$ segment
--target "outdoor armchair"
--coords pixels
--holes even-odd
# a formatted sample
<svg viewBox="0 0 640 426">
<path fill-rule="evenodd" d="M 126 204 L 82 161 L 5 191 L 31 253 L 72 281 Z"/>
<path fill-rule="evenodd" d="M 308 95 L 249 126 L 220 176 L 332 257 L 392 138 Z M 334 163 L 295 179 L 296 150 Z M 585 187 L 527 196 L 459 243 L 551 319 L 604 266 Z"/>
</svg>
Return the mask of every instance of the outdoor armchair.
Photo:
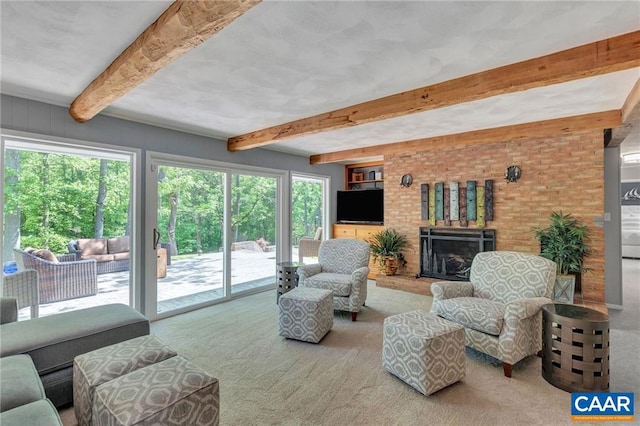
<svg viewBox="0 0 640 426">
<path fill-rule="evenodd" d="M 31 307 L 31 318 L 37 318 L 39 315 L 39 281 L 38 272 L 32 269 L 28 269 L 11 274 L 3 276 L 2 289 L 3 287 L 3 296 L 17 299 L 17 309 L 21 309 L 27 307 Z"/>
<path fill-rule="evenodd" d="M 322 241 L 319 247 L 318 256 L 319 264 L 298 267 L 299 286 L 331 290 L 333 294 L 333 305 L 335 310 L 351 312 L 352 321 L 356 321 L 357 314 L 366 301 L 367 293 L 367 280 L 370 249 L 369 243 L 361 240 L 351 239 L 332 239 Z"/>
<path fill-rule="evenodd" d="M 96 261 L 92 259 L 76 261 L 76 254 L 61 255 L 57 257 L 58 262 L 46 260 L 19 249 L 14 249 L 15 258 L 20 272 L 31 268 L 38 272 L 39 280 L 39 303 L 48 303 L 94 295 L 98 294 Z"/>
<path fill-rule="evenodd" d="M 321 227 L 316 230 L 316 233 L 314 237 L 303 237 L 299 242 L 298 250 L 299 258 L 299 262 L 302 263 L 304 257 L 314 257 L 318 256 L 318 251 L 320 246 L 322 235 L 322 229 Z"/>
<path fill-rule="evenodd" d="M 512 365 L 529 355 L 537 354 L 542 348 L 541 326 L 542 318 L 541 309 L 543 305 L 552 303 L 551 297 L 556 275 L 556 264 L 550 260 L 531 254 L 503 251 L 490 251 L 477 254 L 473 260 L 471 268 L 470 282 L 457 282 L 451 281 L 435 282 L 430 286 L 433 297 L 431 312 L 464 326 L 466 345 L 502 361 L 505 376 L 511 377 Z"/>
</svg>

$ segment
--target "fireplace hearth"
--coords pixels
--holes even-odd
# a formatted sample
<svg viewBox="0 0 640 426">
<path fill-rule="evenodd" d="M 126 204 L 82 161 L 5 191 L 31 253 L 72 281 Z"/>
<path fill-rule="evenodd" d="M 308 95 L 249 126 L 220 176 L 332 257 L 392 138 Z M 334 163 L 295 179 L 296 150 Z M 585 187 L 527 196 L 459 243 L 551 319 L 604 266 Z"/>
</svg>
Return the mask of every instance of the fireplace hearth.
<svg viewBox="0 0 640 426">
<path fill-rule="evenodd" d="M 476 254 L 480 252 L 495 250 L 495 230 L 489 229 L 441 228 L 427 227 L 420 227 L 420 276 L 455 281 L 468 281 L 472 261 Z"/>
</svg>

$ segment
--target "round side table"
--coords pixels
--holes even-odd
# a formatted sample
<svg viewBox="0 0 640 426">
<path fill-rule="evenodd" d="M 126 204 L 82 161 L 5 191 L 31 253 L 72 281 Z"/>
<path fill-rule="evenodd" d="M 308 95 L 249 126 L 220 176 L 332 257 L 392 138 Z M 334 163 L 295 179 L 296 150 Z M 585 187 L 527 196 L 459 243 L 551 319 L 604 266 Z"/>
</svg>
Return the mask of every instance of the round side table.
<svg viewBox="0 0 640 426">
<path fill-rule="evenodd" d="M 605 314 L 582 306 L 556 303 L 542 306 L 543 318 L 542 376 L 552 385 L 568 392 L 583 392 L 587 391 L 604 392 L 609 391 L 609 317 Z"/>
<path fill-rule="evenodd" d="M 294 288 L 298 286 L 298 279 L 297 270 L 299 266 L 304 266 L 304 263 L 298 262 L 282 262 L 277 264 L 277 298 L 276 303 L 278 303 L 281 295 L 286 293 Z"/>
</svg>

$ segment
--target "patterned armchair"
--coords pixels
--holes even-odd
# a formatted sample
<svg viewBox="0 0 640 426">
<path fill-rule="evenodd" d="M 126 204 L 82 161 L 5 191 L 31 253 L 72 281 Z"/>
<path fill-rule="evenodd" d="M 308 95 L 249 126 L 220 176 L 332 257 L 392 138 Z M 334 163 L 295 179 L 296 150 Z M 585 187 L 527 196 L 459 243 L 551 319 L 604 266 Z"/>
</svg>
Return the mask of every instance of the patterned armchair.
<svg viewBox="0 0 640 426">
<path fill-rule="evenodd" d="M 352 321 L 356 321 L 357 314 L 366 301 L 367 291 L 367 276 L 369 272 L 368 266 L 370 251 L 369 243 L 361 240 L 351 239 L 333 239 L 322 241 L 319 247 L 318 256 L 318 264 L 298 267 L 299 286 L 326 289 L 333 291 L 333 308 L 338 310 L 351 312 Z"/>
<path fill-rule="evenodd" d="M 59 255 L 56 262 L 46 260 L 19 249 L 14 249 L 15 258 L 19 271 L 30 269 L 38 270 L 39 280 L 39 303 L 49 303 L 97 294 L 97 271 L 95 259 L 76 261 L 76 254 Z"/>
<path fill-rule="evenodd" d="M 17 299 L 17 310 L 27 307 L 31 307 L 31 318 L 38 318 L 39 314 L 39 284 L 38 271 L 30 269 L 17 272 L 10 275 L 3 276 L 2 286 L 3 290 L 3 296 Z"/>
<path fill-rule="evenodd" d="M 492 251 L 477 254 L 472 263 L 471 269 L 470 282 L 436 282 L 431 285 L 433 297 L 431 312 L 464 326 L 466 345 L 502 361 L 505 376 L 511 377 L 512 365 L 529 355 L 537 354 L 542 348 L 541 334 L 542 306 L 550 303 L 556 274 L 556 264 L 550 260 L 531 254 L 503 251 Z"/>
</svg>

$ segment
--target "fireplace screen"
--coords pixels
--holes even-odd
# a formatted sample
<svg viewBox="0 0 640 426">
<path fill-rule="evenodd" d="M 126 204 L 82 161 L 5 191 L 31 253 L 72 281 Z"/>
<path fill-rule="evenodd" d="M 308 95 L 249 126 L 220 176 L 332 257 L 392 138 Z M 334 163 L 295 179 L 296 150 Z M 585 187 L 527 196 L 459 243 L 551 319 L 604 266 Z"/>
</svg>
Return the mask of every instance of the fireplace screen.
<svg viewBox="0 0 640 426">
<path fill-rule="evenodd" d="M 460 228 L 450 229 L 427 227 L 420 227 L 420 276 L 425 277 L 440 278 L 448 280 L 468 281 L 472 261 L 476 254 L 480 252 L 495 250 L 495 230 L 487 229 L 464 229 Z"/>
</svg>

